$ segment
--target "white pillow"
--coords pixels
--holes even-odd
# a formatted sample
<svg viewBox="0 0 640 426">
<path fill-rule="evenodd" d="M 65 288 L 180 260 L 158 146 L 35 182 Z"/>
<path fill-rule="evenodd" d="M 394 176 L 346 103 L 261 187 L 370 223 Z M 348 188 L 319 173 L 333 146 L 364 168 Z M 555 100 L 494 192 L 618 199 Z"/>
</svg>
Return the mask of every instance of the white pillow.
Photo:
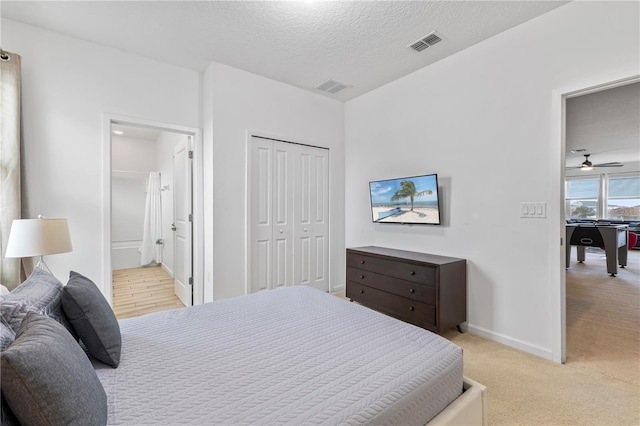
<svg viewBox="0 0 640 426">
<path fill-rule="evenodd" d="M 10 292 L 7 287 L 3 286 L 5 285 L 0 285 L 0 296 L 8 294 Z"/>
</svg>

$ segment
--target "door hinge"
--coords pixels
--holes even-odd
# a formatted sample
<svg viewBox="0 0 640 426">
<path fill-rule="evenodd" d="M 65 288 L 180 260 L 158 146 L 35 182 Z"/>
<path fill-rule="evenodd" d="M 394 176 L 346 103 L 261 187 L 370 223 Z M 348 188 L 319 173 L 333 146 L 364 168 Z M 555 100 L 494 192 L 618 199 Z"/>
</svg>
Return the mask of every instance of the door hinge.
<svg viewBox="0 0 640 426">
<path fill-rule="evenodd" d="M 188 157 L 189 159 L 193 159 L 193 151 L 189 151 L 188 153 Z"/>
<path fill-rule="evenodd" d="M 189 277 L 188 281 L 189 285 L 193 285 L 193 277 Z"/>
<path fill-rule="evenodd" d="M 194 215 L 190 214 L 188 216 L 188 221 L 191 222 L 193 221 L 193 216 Z"/>
</svg>

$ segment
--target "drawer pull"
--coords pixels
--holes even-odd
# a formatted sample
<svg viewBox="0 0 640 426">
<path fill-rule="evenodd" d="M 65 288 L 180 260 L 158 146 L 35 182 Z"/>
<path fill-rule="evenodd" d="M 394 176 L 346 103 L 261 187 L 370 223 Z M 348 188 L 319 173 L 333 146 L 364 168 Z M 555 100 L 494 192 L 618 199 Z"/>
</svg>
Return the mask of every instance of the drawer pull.
<svg viewBox="0 0 640 426">
<path fill-rule="evenodd" d="M 364 290 L 362 289 L 359 291 L 362 295 L 364 292 Z"/>
<path fill-rule="evenodd" d="M 413 275 L 411 276 L 415 275 L 415 271 L 411 271 L 410 274 L 411 275 Z"/>
<path fill-rule="evenodd" d="M 364 260 L 360 260 L 360 264 L 364 264 L 366 262 Z"/>
<path fill-rule="evenodd" d="M 410 306 L 409 309 L 409 311 L 413 311 L 416 309 L 412 306 Z"/>
<path fill-rule="evenodd" d="M 408 291 L 411 293 L 415 293 L 415 289 L 412 288 Z"/>
<path fill-rule="evenodd" d="M 360 275 L 360 279 L 364 279 L 366 277 L 364 275 Z"/>
</svg>

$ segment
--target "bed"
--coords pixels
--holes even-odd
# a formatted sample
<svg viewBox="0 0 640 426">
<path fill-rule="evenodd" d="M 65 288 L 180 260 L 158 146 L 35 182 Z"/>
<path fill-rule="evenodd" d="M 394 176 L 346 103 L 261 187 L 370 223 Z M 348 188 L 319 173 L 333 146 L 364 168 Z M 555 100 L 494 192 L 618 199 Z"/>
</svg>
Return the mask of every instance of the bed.
<svg viewBox="0 0 640 426">
<path fill-rule="evenodd" d="M 282 424 L 301 425 L 349 425 L 372 424 L 405 425 L 486 424 L 486 388 L 463 376 L 462 349 L 438 335 L 312 288 L 297 286 L 119 321 L 121 337 L 121 356 L 116 369 L 92 358 L 92 365 L 106 396 L 106 423 L 113 425 L 221 424 L 226 425 Z"/>
</svg>

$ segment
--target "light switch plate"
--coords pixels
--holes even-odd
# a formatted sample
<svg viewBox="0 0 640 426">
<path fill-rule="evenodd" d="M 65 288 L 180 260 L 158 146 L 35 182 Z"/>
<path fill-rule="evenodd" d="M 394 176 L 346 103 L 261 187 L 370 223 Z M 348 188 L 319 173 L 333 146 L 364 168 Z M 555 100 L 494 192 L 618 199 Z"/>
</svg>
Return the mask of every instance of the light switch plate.
<svg viewBox="0 0 640 426">
<path fill-rule="evenodd" d="M 546 218 L 546 202 L 520 202 L 520 218 Z"/>
</svg>

